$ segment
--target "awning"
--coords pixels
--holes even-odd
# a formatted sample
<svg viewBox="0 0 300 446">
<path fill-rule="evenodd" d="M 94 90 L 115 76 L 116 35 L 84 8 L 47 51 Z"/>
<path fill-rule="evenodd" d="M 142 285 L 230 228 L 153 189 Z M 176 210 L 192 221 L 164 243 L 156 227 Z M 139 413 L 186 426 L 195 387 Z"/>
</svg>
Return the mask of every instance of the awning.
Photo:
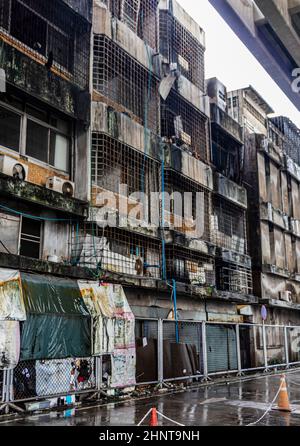
<svg viewBox="0 0 300 446">
<path fill-rule="evenodd" d="M 82 298 L 77 282 L 69 279 L 59 278 L 51 276 L 37 275 L 21 273 L 21 278 L 24 301 L 27 316 L 27 320 L 22 324 L 21 335 L 21 360 L 58 359 L 73 357 L 87 357 L 91 355 L 91 320 L 89 312 Z"/>
</svg>

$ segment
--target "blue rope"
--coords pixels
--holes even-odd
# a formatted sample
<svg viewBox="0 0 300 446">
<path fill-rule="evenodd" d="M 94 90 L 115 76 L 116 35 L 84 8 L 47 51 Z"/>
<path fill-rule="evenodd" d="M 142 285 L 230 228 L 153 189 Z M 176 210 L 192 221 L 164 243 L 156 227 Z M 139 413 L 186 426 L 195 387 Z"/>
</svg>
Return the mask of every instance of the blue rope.
<svg viewBox="0 0 300 446">
<path fill-rule="evenodd" d="M 69 219 L 63 219 L 51 218 L 35 216 L 12 209 L 6 206 L 0 205 L 0 208 L 7 211 L 8 212 L 25 217 L 29 219 L 40 221 L 44 221 L 61 222 L 76 222 L 79 220 Z"/>
</svg>

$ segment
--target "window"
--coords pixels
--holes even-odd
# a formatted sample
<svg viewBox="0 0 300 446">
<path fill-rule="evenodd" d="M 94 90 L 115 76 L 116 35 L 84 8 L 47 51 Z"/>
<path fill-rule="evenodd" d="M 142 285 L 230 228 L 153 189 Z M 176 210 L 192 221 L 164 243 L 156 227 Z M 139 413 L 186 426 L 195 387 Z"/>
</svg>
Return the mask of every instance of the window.
<svg viewBox="0 0 300 446">
<path fill-rule="evenodd" d="M 0 145 L 41 161 L 50 165 L 61 171 L 69 172 L 70 168 L 70 160 L 71 138 L 72 127 L 69 121 L 61 119 L 55 115 L 51 115 L 47 110 L 40 110 L 31 106 L 26 105 L 26 113 L 22 112 L 15 112 L 0 105 Z M 20 135 L 23 133 L 23 126 L 26 133 L 26 139 L 22 145 Z M 23 116 L 28 119 L 22 119 Z"/>
<path fill-rule="evenodd" d="M 18 152 L 20 144 L 20 136 L 21 116 L 7 109 L 0 107 L 0 145 L 7 147 Z"/>
<path fill-rule="evenodd" d="M 28 116 L 27 123 L 26 154 L 27 155 L 51 165 L 60 170 L 67 172 L 69 171 L 70 142 L 69 135 L 70 130 L 68 122 L 52 117 L 50 119 L 51 124 L 56 126 L 52 128 L 48 124 L 35 122 Z"/>
<path fill-rule="evenodd" d="M 41 222 L 23 217 L 22 218 L 21 234 L 20 243 L 20 255 L 23 256 L 39 259 L 40 258 L 41 236 Z"/>
</svg>

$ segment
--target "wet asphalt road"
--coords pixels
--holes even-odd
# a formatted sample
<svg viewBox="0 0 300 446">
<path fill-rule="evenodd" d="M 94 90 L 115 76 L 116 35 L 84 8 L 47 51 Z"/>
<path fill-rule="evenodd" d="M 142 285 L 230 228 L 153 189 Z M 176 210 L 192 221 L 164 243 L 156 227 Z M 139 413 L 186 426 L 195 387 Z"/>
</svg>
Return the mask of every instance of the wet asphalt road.
<svg viewBox="0 0 300 446">
<path fill-rule="evenodd" d="M 180 393 L 176 393 L 119 404 L 110 404 L 106 406 L 85 408 L 81 407 L 76 410 L 63 412 L 55 412 L 31 416 L 21 419 L 4 422 L 0 420 L 0 426 L 99 426 L 135 426 L 143 417 L 151 407 L 156 407 L 158 411 L 175 420 L 187 426 L 242 426 L 256 421 L 264 414 L 277 392 L 280 384 L 280 375 L 267 376 L 254 379 L 190 390 Z M 300 371 L 287 374 L 288 387 L 290 399 L 294 412 L 290 414 L 272 410 L 258 425 L 263 426 L 300 426 Z M 173 426 L 169 421 L 159 419 L 159 426 Z M 149 425 L 149 420 L 145 420 L 144 426 Z"/>
</svg>

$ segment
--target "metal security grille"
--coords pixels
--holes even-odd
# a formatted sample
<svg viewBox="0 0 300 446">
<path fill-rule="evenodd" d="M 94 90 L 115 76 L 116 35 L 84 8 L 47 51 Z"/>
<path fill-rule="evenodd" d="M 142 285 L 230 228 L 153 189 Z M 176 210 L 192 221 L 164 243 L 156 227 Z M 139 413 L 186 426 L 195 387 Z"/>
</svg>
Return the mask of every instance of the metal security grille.
<svg viewBox="0 0 300 446">
<path fill-rule="evenodd" d="M 228 263 L 217 260 L 216 265 L 216 273 L 217 287 L 219 290 L 243 294 L 252 294 L 253 288 L 252 277 L 252 273 L 251 268 L 237 264 L 232 263 Z"/>
<path fill-rule="evenodd" d="M 197 39 L 183 26 L 180 23 L 170 12 L 162 10 L 159 15 L 160 17 L 160 53 L 171 62 L 176 62 L 181 73 L 204 92 L 205 79 L 204 66 L 204 59 L 205 49 Z"/>
<path fill-rule="evenodd" d="M 299 165 L 300 163 L 300 154 L 298 148 L 300 145 L 300 134 L 299 130 L 295 124 L 288 118 L 284 117 L 274 117 L 276 118 L 271 118 L 271 122 L 276 126 L 284 137 L 283 145 L 283 149 L 291 159 Z"/>
<path fill-rule="evenodd" d="M 31 398 L 44 397 L 61 394 L 67 394 L 71 392 L 77 392 L 84 391 L 95 388 L 95 358 L 83 358 L 81 359 L 73 358 L 67 359 L 59 359 L 43 361 L 21 361 L 14 371 L 14 400 L 21 400 Z"/>
<path fill-rule="evenodd" d="M 161 244 L 159 240 L 151 237 L 145 237 L 136 233 L 121 229 L 115 228 L 101 228 L 93 223 L 86 223 L 82 229 L 78 232 L 75 227 L 72 240 L 72 249 L 71 260 L 73 264 L 88 267 L 92 269 L 98 269 L 102 277 L 106 277 L 107 273 L 113 273 L 132 276 L 148 278 L 160 278 L 161 262 Z"/>
<path fill-rule="evenodd" d="M 208 125 L 207 118 L 198 110 L 172 90 L 166 101 L 161 100 L 161 136 L 177 141 L 177 144 L 185 147 L 187 151 L 191 152 L 195 157 L 204 161 L 208 161 Z M 177 129 L 182 126 L 183 132 Z M 178 126 L 178 121 L 180 121 L 180 126 Z"/>
<path fill-rule="evenodd" d="M 237 361 L 237 353 L 236 334 L 234 326 L 210 325 L 206 326 L 207 344 L 207 350 L 208 372 L 213 373 L 226 371 L 237 370 L 238 366 Z"/>
<path fill-rule="evenodd" d="M 247 240 L 246 211 L 243 209 L 228 202 L 220 197 L 214 196 L 213 202 L 212 231 L 214 242 L 217 246 L 231 250 L 240 254 L 248 254 Z"/>
<path fill-rule="evenodd" d="M 213 259 L 196 251 L 183 248 L 178 246 L 173 245 L 166 247 L 166 263 L 167 275 L 169 279 L 176 279 L 177 281 L 205 287 L 213 287 L 215 284 L 215 267 Z"/>
<path fill-rule="evenodd" d="M 39 0 L 0 0 L 0 27 L 13 38 L 12 43 L 19 49 L 27 54 L 30 50 L 36 58 L 40 58 L 41 62 L 47 62 L 50 69 L 53 66 L 59 71 L 72 80 L 77 84 L 84 88 L 88 87 L 89 71 L 90 34 L 91 24 L 65 4 L 58 0 L 43 2 Z"/>
<path fill-rule="evenodd" d="M 182 203 L 177 204 L 175 194 L 170 203 L 170 209 L 166 209 L 165 216 L 166 221 L 170 220 L 171 225 L 175 221 L 174 227 L 176 224 L 176 215 L 183 218 L 187 216 L 187 220 L 191 218 L 195 220 L 196 218 L 201 219 L 201 234 L 197 234 L 197 237 L 210 242 L 211 237 L 210 226 L 211 204 L 211 193 L 198 183 L 195 182 L 175 171 L 168 168 L 165 172 L 165 192 L 169 193 L 171 197 L 172 194 L 179 193 L 182 199 Z M 192 224 L 187 221 L 174 229 L 187 234 L 191 231 Z M 186 205 L 186 213 L 184 214 L 185 206 Z M 190 206 L 186 203 L 190 201 Z M 185 196 L 186 193 L 190 194 Z"/>
<path fill-rule="evenodd" d="M 139 192 L 143 192 L 147 194 L 151 192 L 159 192 L 160 187 L 159 182 L 160 164 L 139 151 L 135 150 L 130 147 L 107 135 L 98 133 L 92 133 L 92 180 L 94 184 L 100 188 L 111 191 L 115 193 L 119 193 L 120 184 L 128 186 L 128 194 Z"/>
<path fill-rule="evenodd" d="M 152 48 L 157 49 L 158 20 L 157 16 L 158 0 L 105 0 L 106 5 L 108 6 L 113 16 L 122 21 Z"/>
<path fill-rule="evenodd" d="M 158 82 L 155 77 L 127 53 L 112 41 L 108 38 L 102 35 L 94 35 L 94 88 L 105 97 L 118 104 L 117 109 L 119 110 L 121 105 L 125 108 L 121 111 L 132 113 L 137 119 L 139 123 L 157 133 L 159 129 L 158 109 L 159 105 L 158 86 Z M 149 71 L 151 67 L 151 62 L 149 59 Z"/>
</svg>

